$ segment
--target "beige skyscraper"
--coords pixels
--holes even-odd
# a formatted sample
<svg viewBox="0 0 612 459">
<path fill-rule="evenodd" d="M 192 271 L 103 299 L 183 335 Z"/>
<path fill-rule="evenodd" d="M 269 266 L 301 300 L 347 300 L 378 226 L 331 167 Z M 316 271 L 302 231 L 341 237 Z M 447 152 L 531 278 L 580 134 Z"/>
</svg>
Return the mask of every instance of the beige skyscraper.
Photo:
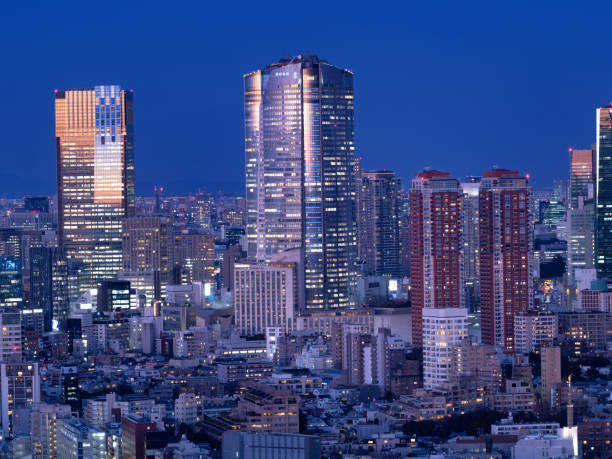
<svg viewBox="0 0 612 459">
<path fill-rule="evenodd" d="M 80 284 L 79 289 L 94 287 L 98 280 L 112 278 L 122 267 L 121 240 L 121 219 L 134 213 L 133 92 L 123 90 L 118 86 L 97 86 L 92 89 L 78 89 L 55 92 L 55 113 L 57 158 L 59 235 L 60 245 L 66 249 L 67 259 L 79 262 L 86 274 Z"/>
</svg>

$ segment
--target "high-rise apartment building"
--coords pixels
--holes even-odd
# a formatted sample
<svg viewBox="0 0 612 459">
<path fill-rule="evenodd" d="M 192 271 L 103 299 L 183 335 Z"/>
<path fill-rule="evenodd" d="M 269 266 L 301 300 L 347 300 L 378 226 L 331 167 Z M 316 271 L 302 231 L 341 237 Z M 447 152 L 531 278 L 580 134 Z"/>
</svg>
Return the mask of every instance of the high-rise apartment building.
<svg viewBox="0 0 612 459">
<path fill-rule="evenodd" d="M 435 308 L 427 307 L 422 310 L 423 358 L 423 383 L 425 388 L 430 389 L 449 381 L 451 376 L 453 347 L 459 345 L 461 341 L 467 338 L 467 310 L 463 308 Z"/>
<path fill-rule="evenodd" d="M 426 171 L 415 174 L 410 193 L 410 211 L 411 249 L 410 256 L 412 319 L 412 335 L 413 345 L 423 346 L 423 331 L 422 312 L 424 308 L 464 308 L 464 300 L 462 223 L 461 219 L 463 196 L 459 181 L 446 172 L 434 171 Z"/>
<path fill-rule="evenodd" d="M 248 258 L 258 262 L 269 261 L 271 255 L 289 249 L 303 247 L 306 298 L 305 307 L 312 310 L 354 306 L 356 243 L 354 168 L 354 137 L 353 76 L 350 71 L 336 67 L 312 55 L 300 55 L 277 62 L 244 76 L 245 101 L 246 211 Z"/>
<path fill-rule="evenodd" d="M 528 311 L 533 303 L 532 272 L 532 237 L 530 207 L 530 189 L 527 179 L 514 171 L 499 169 L 485 173 L 481 183 L 479 200 L 480 266 L 480 295 L 482 343 L 502 346 L 509 351 L 514 350 L 514 317 L 516 313 Z"/>
<path fill-rule="evenodd" d="M 122 267 L 122 219 L 134 213 L 133 93 L 113 85 L 84 89 L 56 91 L 55 98 L 58 193 L 58 225 L 60 244 L 66 251 L 67 258 L 81 263 L 86 274 L 79 289 L 94 288 L 97 281 L 112 278 Z"/>
<path fill-rule="evenodd" d="M 598 278 L 612 278 L 612 104 L 607 107 L 597 108 L 596 113 L 596 137 L 594 193 L 595 231 L 595 251 L 594 260 Z"/>
<path fill-rule="evenodd" d="M 364 274 L 381 276 L 382 275 L 397 277 L 401 275 L 401 265 L 400 254 L 401 250 L 400 231 L 400 196 L 401 188 L 400 181 L 393 171 L 380 171 L 360 172 L 357 178 L 357 198 L 358 208 L 357 212 L 358 250 L 359 261 L 363 264 L 362 270 Z"/>
</svg>

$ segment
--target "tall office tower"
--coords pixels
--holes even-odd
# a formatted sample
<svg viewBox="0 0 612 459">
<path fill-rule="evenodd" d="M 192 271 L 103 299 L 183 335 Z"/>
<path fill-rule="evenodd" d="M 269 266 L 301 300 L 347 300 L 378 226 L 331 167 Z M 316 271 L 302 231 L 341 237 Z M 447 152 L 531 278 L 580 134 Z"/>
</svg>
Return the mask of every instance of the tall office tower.
<svg viewBox="0 0 612 459">
<path fill-rule="evenodd" d="M 570 175 L 569 202 L 567 214 L 568 242 L 567 264 L 570 281 L 574 281 L 575 269 L 593 268 L 594 221 L 593 192 L 593 149 L 587 149 L 577 150 L 569 148 L 570 164 Z"/>
<path fill-rule="evenodd" d="M 64 326 L 69 313 L 68 284 L 68 271 L 67 262 L 63 250 L 58 248 L 38 247 L 31 247 L 30 252 L 30 307 L 43 310 L 43 323 L 45 332 L 51 331 L 54 319 L 60 325 Z"/>
<path fill-rule="evenodd" d="M 21 311 L 10 308 L 0 309 L 0 362 L 5 363 L 14 363 L 22 361 L 22 357 L 24 340 L 22 326 L 22 316 Z"/>
<path fill-rule="evenodd" d="M 364 264 L 363 273 L 370 275 L 399 277 L 401 272 L 400 259 L 401 242 L 400 237 L 400 196 L 401 188 L 400 181 L 392 171 L 372 171 L 370 172 L 361 172 L 357 178 L 358 208 L 357 212 L 358 250 L 359 260 Z"/>
<path fill-rule="evenodd" d="M 423 345 L 423 331 L 422 314 L 424 308 L 464 308 L 464 297 L 462 227 L 461 216 L 462 212 L 463 196 L 459 181 L 446 172 L 434 171 L 425 171 L 415 174 L 410 193 L 410 209 L 411 249 L 410 256 L 412 319 L 412 334 L 413 344 L 419 347 Z"/>
<path fill-rule="evenodd" d="M 40 403 L 40 380 L 38 363 L 0 363 L 0 403 L 3 439 L 15 435 L 16 426 L 14 421 L 19 418 L 26 419 L 29 417 L 29 413 L 34 404 Z"/>
<path fill-rule="evenodd" d="M 83 263 L 85 275 L 79 289 L 95 288 L 97 281 L 112 278 L 121 269 L 122 259 L 121 243 L 122 237 L 122 218 L 133 215 L 134 204 L 133 95 L 131 91 L 121 90 L 119 86 L 97 86 L 93 89 L 55 91 L 55 102 L 58 192 L 58 225 L 60 244 L 65 249 L 68 260 L 77 260 Z"/>
<path fill-rule="evenodd" d="M 13 257 L 0 256 L 0 307 L 6 307 L 21 308 L 23 303 L 22 269 L 21 264 L 21 259 Z"/>
<path fill-rule="evenodd" d="M 585 200 L 592 196 L 593 191 L 594 151 L 591 149 L 577 149 L 569 148 L 570 168 L 569 199 L 569 209 L 578 209 L 580 197 Z"/>
<path fill-rule="evenodd" d="M 594 195 L 595 227 L 594 231 L 595 237 L 595 252 L 594 256 L 595 266 L 598 278 L 612 278 L 612 103 L 608 107 L 596 109 L 596 137 Z"/>
<path fill-rule="evenodd" d="M 463 205 L 463 236 L 464 258 L 464 272 L 466 307 L 469 311 L 474 311 L 478 308 L 480 291 L 479 286 L 479 231 L 478 205 L 480 184 L 481 177 L 467 177 L 467 181 L 461 183 L 464 198 Z"/>
<path fill-rule="evenodd" d="M 485 173 L 480 189 L 479 207 L 480 233 L 480 290 L 482 343 L 492 345 L 499 345 L 510 351 L 514 350 L 514 315 L 519 312 L 524 312 L 531 308 L 533 302 L 532 257 L 532 237 L 530 207 L 530 189 L 527 179 L 514 171 L 498 169 Z"/>
<path fill-rule="evenodd" d="M 259 262 L 269 261 L 271 254 L 303 246 L 306 298 L 305 308 L 311 310 L 354 306 L 356 243 L 354 164 L 353 76 L 350 71 L 338 68 L 312 55 L 298 55 L 292 59 L 288 58 L 246 75 L 244 79 L 245 95 L 246 216 L 249 259 Z"/>
<path fill-rule="evenodd" d="M 144 284 L 146 274 L 152 274 L 154 281 L 154 290 L 156 297 L 160 297 L 169 281 L 173 264 L 174 252 L 174 235 L 172 222 L 169 217 L 161 216 L 135 216 L 123 219 L 122 226 L 122 272 L 118 277 L 125 278 L 125 273 L 129 277 L 138 277 L 138 273 L 142 274 L 140 283 Z M 150 296 L 149 301 L 154 298 Z"/>
</svg>

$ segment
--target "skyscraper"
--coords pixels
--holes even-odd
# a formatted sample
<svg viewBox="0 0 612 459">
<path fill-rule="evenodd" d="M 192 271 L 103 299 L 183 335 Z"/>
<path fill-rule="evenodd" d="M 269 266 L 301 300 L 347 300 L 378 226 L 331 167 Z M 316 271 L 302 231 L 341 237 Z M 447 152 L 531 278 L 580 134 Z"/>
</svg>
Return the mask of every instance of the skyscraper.
<svg viewBox="0 0 612 459">
<path fill-rule="evenodd" d="M 304 250 L 306 309 L 322 309 L 354 306 L 354 269 L 356 250 L 354 167 L 353 76 L 351 72 L 334 66 L 313 55 L 299 55 L 293 58 L 283 59 L 264 68 L 245 75 L 245 144 L 248 258 L 258 262 L 269 261 L 271 254 L 300 247 Z"/>
<path fill-rule="evenodd" d="M 422 317 L 424 308 L 464 308 L 462 225 L 461 217 L 463 196 L 459 181 L 446 172 L 434 171 L 425 171 L 415 174 L 410 193 L 410 211 L 411 249 L 410 256 L 412 316 L 412 331 L 413 345 L 423 346 L 423 326 Z"/>
<path fill-rule="evenodd" d="M 84 89 L 56 91 L 55 96 L 59 230 L 60 245 L 66 249 L 67 259 L 81 262 L 87 274 L 80 288 L 93 288 L 98 280 L 112 278 L 122 267 L 121 238 L 121 219 L 134 213 L 133 95 L 131 91 L 121 90 L 119 86 L 97 86 L 93 89 Z"/>
<path fill-rule="evenodd" d="M 612 103 L 610 106 L 596 109 L 596 142 L 595 165 L 595 192 L 594 196 L 595 202 L 595 267 L 597 271 L 597 277 L 606 278 L 612 277 Z"/>
<path fill-rule="evenodd" d="M 392 171 L 372 171 L 368 172 L 361 172 L 357 180 L 358 205 L 357 218 L 359 259 L 364 265 L 364 274 L 383 275 L 396 277 L 401 275 L 400 256 L 401 247 L 400 234 L 400 198 L 401 186 L 399 180 Z"/>
<path fill-rule="evenodd" d="M 68 269 L 63 250 L 53 247 L 31 247 L 30 252 L 30 305 L 34 308 L 39 308 L 43 310 L 43 323 L 45 332 L 51 331 L 53 319 L 63 326 L 68 316 L 69 310 L 68 287 Z"/>
<path fill-rule="evenodd" d="M 514 171 L 497 169 L 485 173 L 481 183 L 479 203 L 480 263 L 480 291 L 482 343 L 502 346 L 511 352 L 514 348 L 514 314 L 526 311 L 533 305 L 532 276 L 532 239 L 530 205 L 530 188 L 526 178 Z"/>
<path fill-rule="evenodd" d="M 569 188 L 570 199 L 569 208 L 574 209 L 579 208 L 579 198 L 587 199 L 592 194 L 593 178 L 593 160 L 594 153 L 592 149 L 577 149 L 569 148 L 570 166 L 570 190 Z"/>
<path fill-rule="evenodd" d="M 570 281 L 574 279 L 575 268 L 593 268 L 594 221 L 593 192 L 594 153 L 592 149 L 584 149 L 580 150 L 569 148 L 570 162 L 570 183 L 569 204 L 567 214 L 568 238 L 568 258 L 567 262 Z"/>
</svg>

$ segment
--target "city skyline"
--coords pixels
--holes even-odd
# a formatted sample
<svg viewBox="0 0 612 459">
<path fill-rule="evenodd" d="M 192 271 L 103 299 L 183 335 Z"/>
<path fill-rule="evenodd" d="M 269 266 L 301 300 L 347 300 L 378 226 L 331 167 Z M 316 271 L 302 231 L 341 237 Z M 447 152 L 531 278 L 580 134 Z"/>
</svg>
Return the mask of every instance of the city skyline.
<svg viewBox="0 0 612 459">
<path fill-rule="evenodd" d="M 0 75 L 5 85 L 0 202 L 0 457 L 42 459 L 103 458 L 248 459 L 336 459 L 406 457 L 576 459 L 612 458 L 612 102 L 600 103 L 612 90 L 605 78 L 612 65 L 591 55 L 605 56 L 607 35 L 598 26 L 606 12 L 536 6 L 405 4 L 392 7 L 310 3 L 270 5 L 166 4 L 153 0 L 140 7 L 131 2 L 61 6 L 54 10 L 42 5 L 4 8 L 11 46 L 5 59 L 12 67 Z M 18 27 L 21 18 L 37 31 L 29 36 Z M 41 105 L 51 93 L 53 108 Z"/>
<path fill-rule="evenodd" d="M 349 45 L 340 39 L 347 28 L 326 26 L 328 41 L 309 31 L 301 36 L 290 30 L 282 46 L 272 41 L 274 33 L 264 28 L 259 38 L 246 43 L 240 39 L 252 28 L 242 17 L 230 23 L 225 9 L 212 10 L 224 19 L 217 25 L 206 19 L 208 27 L 202 37 L 195 35 L 193 19 L 184 18 L 189 26 L 177 30 L 178 12 L 162 12 L 153 4 L 146 18 L 154 25 L 165 23 L 174 36 L 152 36 L 140 18 L 125 30 L 135 52 L 117 56 L 119 65 L 99 69 L 98 60 L 79 51 L 97 43 L 85 33 L 81 44 L 73 42 L 61 26 L 49 36 L 49 43 L 36 50 L 27 38 L 16 50 L 7 50 L 17 65 L 33 67 L 35 76 L 1 76 L 3 85 L 15 88 L 6 96 L 5 105 L 19 108 L 0 118 L 2 127 L 19 135 L 8 139 L 2 150 L 8 159 L 0 175 L 4 183 L 0 195 L 15 197 L 28 193 L 52 195 L 54 181 L 52 127 L 49 122 L 54 88 L 91 87 L 97 84 L 115 84 L 134 89 L 141 111 L 135 122 L 143 162 L 136 186 L 138 195 L 150 195 L 156 183 L 179 195 L 205 186 L 211 192 L 241 193 L 243 183 L 240 171 L 224 165 L 223 158 L 241 159 L 243 103 L 239 90 L 242 76 L 265 62 L 309 51 L 356 73 L 356 156 L 364 158 L 364 169 L 381 169 L 390 164 L 404 182 L 424 166 L 451 171 L 460 178 L 473 172 L 462 158 L 468 157 L 488 168 L 496 164 L 531 174 L 535 188 L 549 187 L 554 177 L 567 177 L 567 171 L 560 163 L 569 147 L 588 148 L 593 142 L 594 109 L 612 97 L 603 77 L 609 64 L 588 58 L 603 45 L 597 24 L 605 14 L 584 10 L 573 12 L 560 9 L 538 23 L 547 10 L 532 8 L 533 21 L 505 9 L 503 18 L 487 8 L 472 16 L 458 10 L 458 25 L 441 16 L 438 36 L 423 27 L 434 14 L 428 7 L 403 7 L 392 13 L 367 15 L 374 40 L 357 37 Z M 78 16 L 90 12 L 88 7 L 78 7 L 57 18 L 59 8 L 36 11 L 8 10 L 9 26 L 1 33 L 23 34 L 14 28 L 27 19 L 45 30 L 47 18 L 55 18 L 56 25 L 69 24 Z M 414 18 L 404 36 L 383 27 L 386 20 L 395 24 L 402 17 Z M 588 31 L 581 23 L 573 24 L 571 38 L 559 28 L 574 18 L 572 13 L 589 20 Z M 440 108 L 448 104 L 453 115 L 442 136 L 436 135 L 443 123 Z M 346 13 L 349 24 L 363 24 L 358 9 Z M 393 62 L 392 71 L 381 71 L 369 62 Z M 110 37 L 107 44 L 112 51 L 120 50 L 122 40 Z M 212 37 L 224 38 L 227 44 L 212 50 Z M 276 19 L 256 14 L 254 20 L 267 25 Z M 177 164 L 164 164 L 163 159 L 170 150 Z M 78 51 L 79 63 L 61 57 Z M 190 96 L 172 97 L 176 87 Z M 208 98 L 200 87 L 216 88 Z M 59 63 L 48 59 L 60 49 Z M 553 44 L 541 37 L 547 34 L 556 37 Z M 170 134 L 179 128 L 183 133 L 180 139 Z M 386 80 L 382 92 L 377 83 L 380 77 Z M 485 114 L 498 107 L 494 118 Z M 155 129 L 160 121 L 169 129 Z M 22 54 L 29 55 L 31 63 L 24 62 Z M 128 4 L 125 14 L 136 11 Z M 581 88 L 579 97 L 570 89 Z M 297 17 L 296 28 L 305 21 Z"/>
</svg>

